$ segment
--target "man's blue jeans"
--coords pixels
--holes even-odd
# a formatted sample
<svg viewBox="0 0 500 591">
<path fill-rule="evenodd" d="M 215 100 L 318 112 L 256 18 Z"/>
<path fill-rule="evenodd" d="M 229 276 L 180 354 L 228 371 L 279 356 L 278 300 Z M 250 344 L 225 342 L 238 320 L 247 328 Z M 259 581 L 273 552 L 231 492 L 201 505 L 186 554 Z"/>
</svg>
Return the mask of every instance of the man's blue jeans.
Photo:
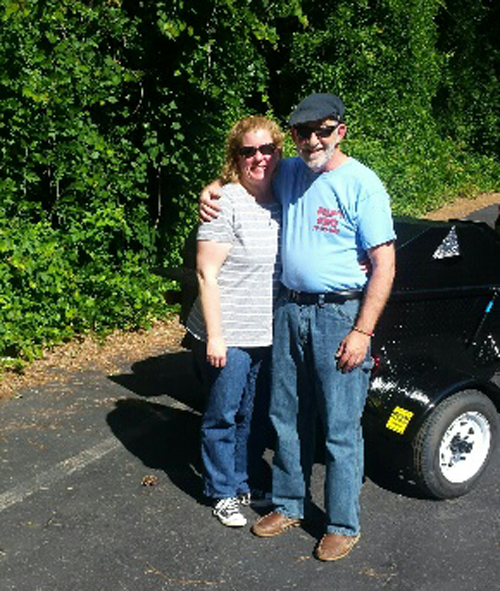
<svg viewBox="0 0 500 591">
<path fill-rule="evenodd" d="M 248 477 L 248 443 L 254 400 L 258 384 L 267 389 L 268 384 L 258 380 L 259 374 L 270 354 L 270 347 L 254 348 L 246 348 L 228 347 L 226 365 L 222 368 L 215 368 L 206 362 L 205 354 L 206 348 L 205 343 L 198 342 L 195 346 L 194 352 L 202 374 L 206 399 L 206 404 L 201 426 L 201 450 L 205 470 L 204 491 L 207 496 L 215 499 L 234 497 L 249 490 Z"/>
<path fill-rule="evenodd" d="M 273 376 L 270 407 L 270 417 L 276 431 L 277 441 L 273 464 L 273 500 L 277 511 L 294 518 L 303 518 L 305 500 L 308 495 L 316 438 L 315 427 L 318 414 L 322 421 L 325 437 L 325 506 L 327 521 L 326 532 L 353 536 L 359 534 L 359 501 L 363 472 L 363 446 L 361 418 L 368 387 L 371 358 L 369 354 L 363 366 L 345 374 L 338 370 L 335 355 L 339 344 L 349 332 L 355 322 L 360 303 L 353 299 L 342 304 L 299 305 L 280 298 L 275 314 L 273 353 Z"/>
</svg>

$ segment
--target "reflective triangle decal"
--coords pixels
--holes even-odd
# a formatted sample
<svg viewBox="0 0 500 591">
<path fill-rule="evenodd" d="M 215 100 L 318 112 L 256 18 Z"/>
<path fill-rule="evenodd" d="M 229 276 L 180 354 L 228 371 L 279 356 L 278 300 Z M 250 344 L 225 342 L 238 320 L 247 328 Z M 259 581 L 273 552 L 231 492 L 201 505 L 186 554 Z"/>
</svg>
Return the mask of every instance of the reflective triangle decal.
<svg viewBox="0 0 500 591">
<path fill-rule="evenodd" d="M 433 258 L 439 260 L 456 256 L 460 256 L 460 249 L 457 235 L 455 226 L 453 226 L 445 238 L 433 254 Z"/>
</svg>

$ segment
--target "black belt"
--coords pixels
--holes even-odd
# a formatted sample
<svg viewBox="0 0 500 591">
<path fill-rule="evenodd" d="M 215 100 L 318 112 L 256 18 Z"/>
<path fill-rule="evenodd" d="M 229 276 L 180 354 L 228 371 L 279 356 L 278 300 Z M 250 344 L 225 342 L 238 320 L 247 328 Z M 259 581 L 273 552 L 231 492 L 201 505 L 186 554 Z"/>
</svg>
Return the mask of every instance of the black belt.
<svg viewBox="0 0 500 591">
<path fill-rule="evenodd" d="M 311 305 L 329 303 L 343 303 L 348 300 L 358 300 L 362 298 L 363 292 L 361 291 L 350 291 L 350 290 L 338 292 L 314 293 L 300 292 L 288 289 L 285 289 L 285 296 L 290 301 L 302 305 Z"/>
</svg>

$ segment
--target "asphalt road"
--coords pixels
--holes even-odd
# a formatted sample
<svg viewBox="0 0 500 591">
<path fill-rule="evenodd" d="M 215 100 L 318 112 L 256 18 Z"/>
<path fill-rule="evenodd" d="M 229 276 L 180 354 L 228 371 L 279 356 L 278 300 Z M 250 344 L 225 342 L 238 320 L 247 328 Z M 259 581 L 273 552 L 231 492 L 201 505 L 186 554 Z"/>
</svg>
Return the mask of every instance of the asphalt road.
<svg viewBox="0 0 500 591">
<path fill-rule="evenodd" d="M 269 591 L 299 590 L 332 591 L 470 591 L 500 588 L 500 450 L 479 485 L 469 495 L 449 502 L 420 499 L 413 489 L 371 467 L 362 492 L 362 538 L 349 557 L 336 563 L 320 563 L 311 554 L 322 527 L 322 463 L 316 465 L 313 480 L 314 507 L 308 523 L 277 538 L 262 540 L 251 535 L 248 527 L 236 531 L 222 526 L 212 517 L 202 498 L 198 444 L 200 396 L 187 353 L 166 353 L 159 357 L 122 365 L 121 375 L 108 376 L 96 371 L 54 377 L 54 382 L 37 389 L 23 391 L 23 397 L 0 404 L 0 591 L 148 591 L 152 590 Z M 149 475 L 158 479 L 151 487 L 142 484 Z M 250 522 L 258 515 L 251 509 L 246 510 Z"/>
<path fill-rule="evenodd" d="M 321 533 L 321 489 L 323 465 L 317 464 L 313 482 L 313 496 L 318 503 L 308 524 L 274 539 L 260 540 L 244 530 L 225 529 L 212 517 L 201 496 L 200 461 L 198 452 L 199 396 L 187 353 L 168 354 L 123 367 L 123 374 L 111 377 L 95 372 L 67 376 L 67 382 L 56 381 L 1 405 L 0 584 L 1 591 L 97 591 L 183 589 L 238 591 L 306 589 L 327 590 L 468 591 L 497 588 L 500 577 L 500 452 L 479 486 L 467 496 L 453 501 L 430 501 L 400 491 L 400 482 L 386 482 L 376 474 L 367 479 L 362 490 L 362 539 L 349 557 L 334 564 L 320 563 L 311 556 L 315 540 Z M 157 476 L 157 485 L 144 486 L 144 477 Z M 257 515 L 249 508 L 250 521 Z"/>
</svg>

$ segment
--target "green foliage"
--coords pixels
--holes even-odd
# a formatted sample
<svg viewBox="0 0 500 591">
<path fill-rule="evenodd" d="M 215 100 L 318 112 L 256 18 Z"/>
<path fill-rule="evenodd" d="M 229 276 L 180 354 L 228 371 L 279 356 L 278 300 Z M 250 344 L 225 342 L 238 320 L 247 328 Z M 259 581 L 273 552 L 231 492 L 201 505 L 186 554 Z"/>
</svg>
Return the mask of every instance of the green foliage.
<svg viewBox="0 0 500 591">
<path fill-rule="evenodd" d="M 341 0 L 327 7 L 305 0 L 302 4 L 310 26 L 301 33 L 294 33 L 289 63 L 286 67 L 287 88 L 292 87 L 292 81 L 301 80 L 300 96 L 316 91 L 335 92 L 342 96 L 347 106 L 349 134 L 345 147 L 347 151 L 375 169 L 387 185 L 396 213 L 417 215 L 436 207 L 453 196 L 498 188 L 498 166 L 488 149 L 471 157 L 466 135 L 443 135 L 443 128 L 453 126 L 454 114 L 443 107 L 436 118 L 436 99 L 442 91 L 447 78 L 461 80 L 470 73 L 474 62 L 463 71 L 451 68 L 449 60 L 438 48 L 437 16 L 445 9 L 441 0 L 392 0 L 352 2 Z M 498 113 L 486 107 L 490 117 L 498 124 Z M 464 93 L 457 95 L 457 101 L 465 98 Z M 462 0 L 463 8 L 472 4 Z M 498 93 L 490 102 L 498 102 Z M 472 91 L 471 78 L 467 87 Z M 494 76 L 487 78 L 493 84 Z"/>
<path fill-rule="evenodd" d="M 490 0 L 341 0 L 322 2 L 307 0 L 0 0 L 0 251 L 0 356 L 29 360 L 47 344 L 59 342 L 85 331 L 142 326 L 167 312 L 161 296 L 165 283 L 150 272 L 153 267 L 178 263 L 184 239 L 196 222 L 198 190 L 219 172 L 227 130 L 237 118 L 252 113 L 266 113 L 285 123 L 294 105 L 309 92 L 326 91 L 340 94 L 348 107 L 349 134 L 345 148 L 379 173 L 389 189 L 396 213 L 420 214 L 455 196 L 498 189 L 499 43 L 493 23 L 498 21 L 498 6 Z M 286 152 L 294 153 L 288 138 Z"/>
<path fill-rule="evenodd" d="M 498 32 L 498 24 L 500 20 L 500 4 L 491 0 L 480 0 L 476 2 L 461 0 L 447 0 L 438 14 L 437 24 L 441 32 L 437 45 L 445 60 L 441 85 L 434 101 L 436 117 L 442 127 L 444 133 L 465 150 L 498 158 L 500 150 L 500 36 Z"/>
<path fill-rule="evenodd" d="M 0 104 L 0 192 L 0 239 L 4 256 L 0 264 L 3 300 L 0 309 L 0 356 L 32 358 L 44 345 L 64 340 L 81 331 L 137 327 L 167 312 L 162 302 L 160 280 L 148 273 L 155 260 L 154 228 L 150 219 L 149 182 L 159 150 L 154 132 L 136 118 L 142 98 L 141 73 L 130 60 L 138 41 L 138 24 L 123 11 L 119 2 L 77 2 L 15 0 L 1 2 L 0 54 L 1 90 L 4 99 Z"/>
<path fill-rule="evenodd" d="M 127 4 L 127 10 L 139 23 L 140 39 L 147 39 L 142 49 L 139 66 L 144 74 L 142 80 L 146 95 L 140 113 L 157 139 L 161 157 L 156 161 L 157 171 L 153 190 L 158 197 L 156 203 L 160 256 L 169 257 L 177 251 L 197 219 L 197 198 L 201 186 L 215 177 L 220 169 L 225 137 L 230 126 L 239 118 L 250 113 L 270 112 L 270 71 L 266 61 L 266 49 L 274 48 L 278 42 L 276 19 L 290 19 L 299 23 L 302 18 L 299 0 L 271 2 L 267 0 L 236 2 L 232 0 L 170 0 L 153 2 L 144 1 Z"/>
<path fill-rule="evenodd" d="M 149 273 L 138 255 L 127 252 L 119 266 L 112 264 L 109 255 L 106 265 L 99 254 L 85 263 L 81 263 L 80 243 L 74 234 L 67 234 L 51 228 L 46 222 L 32 223 L 18 220 L 7 224 L 4 220 L 0 227 L 0 317 L 0 350 L 4 357 L 31 359 L 39 354 L 44 346 L 64 341 L 77 334 L 89 331 L 104 332 L 119 326 L 124 329 L 138 328 L 165 313 L 162 297 L 163 286 L 160 280 Z"/>
</svg>

